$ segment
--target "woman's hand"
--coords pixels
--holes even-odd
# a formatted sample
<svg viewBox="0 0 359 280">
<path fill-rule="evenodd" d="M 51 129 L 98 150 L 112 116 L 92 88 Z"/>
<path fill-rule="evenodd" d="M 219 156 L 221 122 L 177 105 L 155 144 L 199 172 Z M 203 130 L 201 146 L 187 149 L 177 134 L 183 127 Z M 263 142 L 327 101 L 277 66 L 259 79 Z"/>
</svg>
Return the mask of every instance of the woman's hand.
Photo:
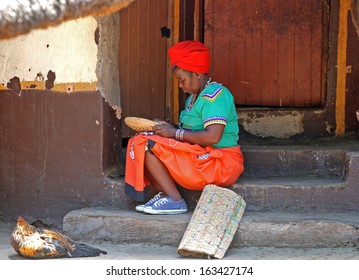
<svg viewBox="0 0 359 280">
<path fill-rule="evenodd" d="M 220 124 L 214 124 L 207 126 L 204 130 L 196 131 L 188 131 L 187 129 L 183 135 L 183 142 L 189 142 L 193 144 L 197 144 L 204 147 L 218 143 L 221 139 L 224 129 L 224 125 Z M 162 121 L 161 123 L 153 127 L 156 135 L 158 135 L 169 138 L 175 138 L 177 129 L 171 124 L 167 122 Z"/>
<path fill-rule="evenodd" d="M 169 138 L 175 138 L 176 130 L 176 128 L 171 124 L 167 122 L 163 121 L 161 121 L 161 123 L 153 127 L 154 130 L 156 135 L 158 135 Z"/>
<path fill-rule="evenodd" d="M 152 120 L 158 123 L 167 123 L 161 119 L 157 118 L 155 118 Z M 171 124 L 174 128 L 178 129 L 176 128 L 180 128 L 179 127 L 178 123 L 174 124 L 175 123 L 168 123 Z"/>
</svg>

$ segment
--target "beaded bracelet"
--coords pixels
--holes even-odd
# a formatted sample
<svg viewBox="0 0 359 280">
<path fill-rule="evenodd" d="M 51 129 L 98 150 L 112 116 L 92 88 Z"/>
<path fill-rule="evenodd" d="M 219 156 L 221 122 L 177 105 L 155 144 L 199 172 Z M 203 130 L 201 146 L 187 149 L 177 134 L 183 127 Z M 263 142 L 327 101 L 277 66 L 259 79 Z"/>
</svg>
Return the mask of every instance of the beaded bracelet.
<svg viewBox="0 0 359 280">
<path fill-rule="evenodd" d="M 185 131 L 184 129 L 177 129 L 175 134 L 175 138 L 176 140 L 183 141 L 183 138 Z"/>
<path fill-rule="evenodd" d="M 175 135 L 175 139 L 178 140 L 179 140 L 179 137 L 180 129 L 177 129 Z"/>
<path fill-rule="evenodd" d="M 179 134 L 179 140 L 182 141 L 183 141 L 183 139 L 185 131 L 186 130 L 182 129 L 181 130 Z"/>
</svg>

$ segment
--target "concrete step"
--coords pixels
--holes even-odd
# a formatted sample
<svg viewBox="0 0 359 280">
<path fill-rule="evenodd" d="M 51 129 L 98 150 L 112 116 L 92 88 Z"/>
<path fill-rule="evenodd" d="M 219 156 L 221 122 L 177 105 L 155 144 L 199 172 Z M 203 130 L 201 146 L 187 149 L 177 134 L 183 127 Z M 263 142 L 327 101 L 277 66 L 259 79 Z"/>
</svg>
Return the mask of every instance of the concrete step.
<svg viewBox="0 0 359 280">
<path fill-rule="evenodd" d="M 269 176 L 266 178 L 259 176 L 241 176 L 233 187 L 234 191 L 242 195 L 244 199 L 248 202 L 248 209 L 253 210 L 276 209 L 285 209 L 291 211 L 311 211 L 315 210 L 324 211 L 359 211 L 359 151 L 345 151 L 345 166 L 343 176 L 313 176 L 305 175 L 288 177 L 286 176 Z M 319 158 L 319 161 L 324 160 Z"/>
<path fill-rule="evenodd" d="M 348 171 L 348 175 L 344 180 L 331 178 L 323 179 L 303 177 L 291 178 L 267 178 L 241 177 L 230 189 L 241 195 L 246 201 L 248 210 L 254 210 L 258 211 L 265 210 L 308 211 L 359 211 L 359 172 L 357 172 L 359 167 L 359 152 L 355 159 L 357 165 L 356 169 Z M 129 210 L 134 208 L 136 203 L 124 193 L 124 177 L 117 179 L 113 179 L 107 178 L 103 194 L 108 196 L 99 206 L 115 207 Z M 188 204 L 190 210 L 194 210 L 202 192 L 198 191 L 190 191 L 180 187 L 179 190 Z M 150 186 L 148 189 L 149 197 L 153 196 L 155 192 Z"/>
<path fill-rule="evenodd" d="M 349 197 L 345 194 L 350 194 L 350 189 L 348 189 L 345 181 L 338 179 L 324 179 L 302 178 L 249 178 L 241 177 L 231 189 L 242 196 L 248 202 L 247 206 L 249 210 L 268 210 L 305 211 L 347 211 L 359 209 L 356 205 L 359 200 L 356 196 Z"/>
<path fill-rule="evenodd" d="M 225 256 L 225 260 L 316 260 L 359 260 L 359 250 L 353 247 L 317 248 L 285 248 L 263 247 L 235 247 L 231 246 Z M 120 260 L 124 261 L 133 260 L 169 260 L 192 261 L 192 259 L 181 257 L 177 252 L 178 244 L 172 245 L 151 244 L 133 243 L 115 243 L 108 241 L 90 239 L 86 244 L 108 251 L 106 255 L 102 254 L 94 259 L 107 261 Z M 9 239 L 17 221 L 8 221 L 2 220 L 0 215 L 0 260 L 25 260 L 20 256 L 18 256 L 10 244 Z M 3 270 L 1 274 L 6 275 Z M 70 277 L 72 280 L 74 277 Z"/>
<path fill-rule="evenodd" d="M 349 247 L 358 247 L 359 233 L 359 216 L 357 212 L 329 213 L 320 213 L 316 212 L 298 213 L 279 211 L 246 211 L 231 245 L 233 247 L 247 247 L 310 248 Z M 192 215 L 192 212 L 180 215 L 149 215 L 132 211 L 118 209 L 98 208 L 87 208 L 70 212 L 63 218 L 63 229 L 72 239 L 92 242 L 101 240 L 110 241 L 116 244 L 150 244 L 174 246 L 179 245 Z"/>
<path fill-rule="evenodd" d="M 302 145 L 253 145 L 249 144 L 240 146 L 244 156 L 244 162 L 245 168 L 242 177 L 268 178 L 266 177 L 303 177 L 323 179 L 331 178 L 336 179 L 344 179 L 349 161 L 348 162 L 350 152 L 359 152 L 359 140 L 353 140 L 336 143 L 329 142 L 317 143 Z M 126 146 L 123 149 L 123 160 L 125 160 Z"/>
<path fill-rule="evenodd" d="M 269 146 L 259 145 L 243 145 L 242 149 L 245 157 L 245 171 L 231 189 L 243 196 L 247 203 L 247 210 L 267 210 L 308 211 L 359 211 L 359 141 L 354 141 L 343 141 L 302 145 L 276 145 Z M 124 185 L 123 177 L 115 179 L 106 178 L 106 189 L 112 197 L 109 202 L 102 204 L 109 206 L 119 207 L 123 209 L 133 209 L 136 204 L 124 195 Z M 202 192 L 191 191 L 179 188 L 191 210 L 193 210 Z M 149 189 L 150 196 L 155 193 Z M 113 198 L 114 193 L 119 199 Z"/>
<path fill-rule="evenodd" d="M 327 149 L 308 146 L 245 146 L 242 149 L 245 160 L 244 164 L 245 168 L 244 172 L 242 176 L 247 177 L 265 178 L 268 177 L 301 177 L 326 178 L 343 179 L 347 162 L 347 151 L 343 149 Z"/>
<path fill-rule="evenodd" d="M 357 208 L 355 203 L 359 203 L 359 197 L 354 196 L 341 200 L 344 195 L 349 192 L 345 181 L 338 179 L 325 179 L 307 178 L 303 177 L 299 178 L 280 178 L 276 177 L 272 178 L 241 177 L 230 189 L 239 194 L 244 198 L 247 203 L 247 209 L 259 211 L 264 210 L 308 211 L 312 211 L 317 210 L 321 211 L 326 210 L 331 211 L 352 210 L 359 209 L 359 204 Z M 180 189 L 180 191 L 189 205 L 190 209 L 194 209 L 202 192 L 197 192 Z"/>
</svg>

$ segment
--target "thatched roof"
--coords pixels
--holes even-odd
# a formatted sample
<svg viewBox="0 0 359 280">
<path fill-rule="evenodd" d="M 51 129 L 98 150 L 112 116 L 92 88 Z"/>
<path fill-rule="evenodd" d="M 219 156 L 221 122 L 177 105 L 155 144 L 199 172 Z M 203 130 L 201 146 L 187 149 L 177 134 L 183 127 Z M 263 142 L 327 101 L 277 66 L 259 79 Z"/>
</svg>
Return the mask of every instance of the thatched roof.
<svg viewBox="0 0 359 280">
<path fill-rule="evenodd" d="M 44 28 L 56 25 L 64 21 L 91 15 L 100 15 L 109 14 L 128 6 L 128 5 L 135 0 L 0 0 L 0 40 L 9 38 L 26 33 L 33 29 Z"/>
</svg>

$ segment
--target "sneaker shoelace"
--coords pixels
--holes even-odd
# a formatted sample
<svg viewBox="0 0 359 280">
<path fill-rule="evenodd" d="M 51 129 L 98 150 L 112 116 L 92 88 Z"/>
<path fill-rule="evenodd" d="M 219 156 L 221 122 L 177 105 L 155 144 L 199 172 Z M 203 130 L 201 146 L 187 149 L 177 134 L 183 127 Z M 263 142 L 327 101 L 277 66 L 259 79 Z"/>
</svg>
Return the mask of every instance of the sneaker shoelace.
<svg viewBox="0 0 359 280">
<path fill-rule="evenodd" d="M 164 192 L 159 192 L 159 193 L 155 195 L 152 199 L 151 199 L 146 203 L 153 203 L 160 199 L 162 197 L 163 193 Z"/>
<path fill-rule="evenodd" d="M 156 203 L 156 205 L 161 206 L 165 205 L 168 201 L 169 202 L 170 201 L 166 198 L 168 197 L 166 197 L 161 199 Z"/>
</svg>

